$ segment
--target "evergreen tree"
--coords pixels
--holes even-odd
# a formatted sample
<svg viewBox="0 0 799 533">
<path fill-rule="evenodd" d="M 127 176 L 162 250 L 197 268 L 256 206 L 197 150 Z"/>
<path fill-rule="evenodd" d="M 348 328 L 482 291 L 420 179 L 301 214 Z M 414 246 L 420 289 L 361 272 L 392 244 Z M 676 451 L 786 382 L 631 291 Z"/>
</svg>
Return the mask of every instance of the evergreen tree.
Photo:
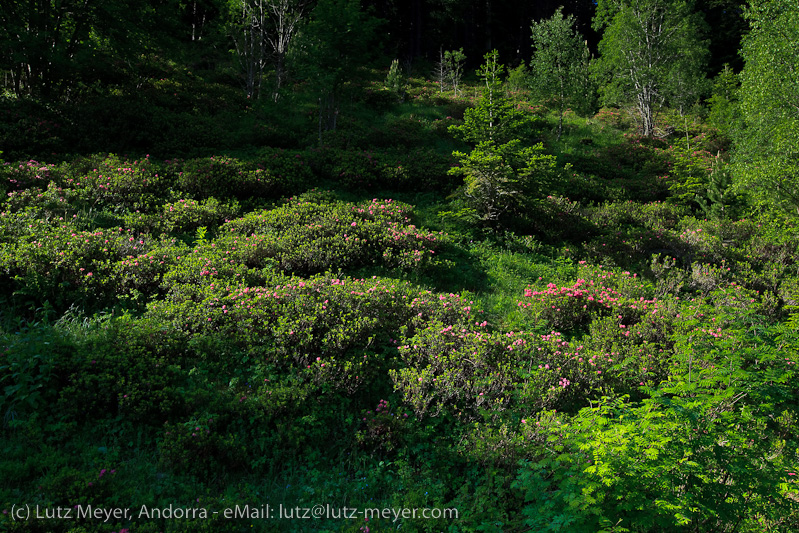
<svg viewBox="0 0 799 533">
<path fill-rule="evenodd" d="M 526 124 L 530 123 L 529 119 L 525 114 L 518 110 L 512 100 L 508 98 L 504 90 L 502 77 L 506 68 L 499 61 L 499 53 L 495 50 L 484 55 L 485 63 L 476 71 L 482 82 L 482 95 L 478 103 L 475 107 L 467 109 L 464 113 L 464 124 L 459 126 L 451 126 L 450 131 L 463 140 L 476 145 L 482 142 L 489 141 L 498 145 L 506 143 L 521 136 Z"/>
<path fill-rule="evenodd" d="M 449 173 L 464 177 L 463 193 L 477 219 L 490 230 L 497 230 L 501 224 L 505 214 L 518 208 L 523 198 L 537 197 L 545 193 L 554 174 L 555 160 L 554 156 L 544 154 L 542 144 L 524 148 L 519 137 L 523 135 L 528 118 L 513 105 L 504 92 L 502 76 L 505 67 L 499 63 L 498 51 L 494 50 L 485 55 L 485 62 L 477 72 L 484 84 L 481 98 L 476 107 L 466 110 L 463 125 L 450 127 L 451 131 L 465 141 L 475 144 L 474 149 L 468 154 L 456 151 L 452 154 L 460 159 L 460 166 L 452 169 Z"/>
<path fill-rule="evenodd" d="M 708 100 L 710 111 L 708 119 L 711 125 L 718 129 L 726 137 L 730 137 L 740 128 L 739 89 L 738 77 L 729 66 L 725 65 L 723 70 L 718 74 L 714 81 L 712 96 Z"/>
<path fill-rule="evenodd" d="M 385 84 L 387 89 L 394 95 L 398 102 L 403 102 L 406 95 L 406 78 L 399 64 L 399 59 L 393 60 L 388 73 Z"/>
<path fill-rule="evenodd" d="M 712 164 L 707 185 L 705 191 L 701 194 L 696 194 L 696 200 L 706 217 L 713 218 L 731 217 L 731 212 L 735 210 L 740 204 L 739 197 L 736 193 L 733 187 L 733 180 L 729 165 L 724 162 L 718 154 Z"/>
</svg>

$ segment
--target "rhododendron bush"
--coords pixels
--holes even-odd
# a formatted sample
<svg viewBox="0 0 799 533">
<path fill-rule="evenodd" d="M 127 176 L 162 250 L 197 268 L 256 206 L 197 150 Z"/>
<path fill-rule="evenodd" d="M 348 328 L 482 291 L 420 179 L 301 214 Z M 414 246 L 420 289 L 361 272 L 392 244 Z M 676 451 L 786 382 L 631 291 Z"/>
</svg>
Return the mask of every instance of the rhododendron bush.
<svg viewBox="0 0 799 533">
<path fill-rule="evenodd" d="M 3 165 L 0 177 L 5 196 L 0 204 L 0 432 L 0 510 L 9 511 L 19 497 L 41 506 L 168 504 L 173 499 L 212 510 L 252 504 L 260 498 L 301 507 L 323 500 L 346 504 L 459 508 L 462 515 L 450 524 L 403 521 L 402 530 L 679 531 L 781 530 L 797 522 L 797 313 L 799 238 L 793 220 L 765 216 L 729 221 L 697 219 L 683 203 L 617 201 L 588 205 L 556 195 L 541 200 L 523 235 L 498 226 L 487 233 L 455 225 L 425 196 L 353 193 L 352 188 L 383 179 L 386 158 L 373 163 L 368 152 L 327 153 L 322 156 L 265 148 L 248 161 L 219 156 L 180 160 L 94 156 L 56 165 L 32 161 Z M 111 530 L 240 530 L 257 522 L 241 518 L 228 521 L 117 520 Z M 326 531 L 381 531 L 400 527 L 387 520 L 320 520 Z M 51 519 L 35 524 L 11 521 L 0 514 L 0 529 L 14 531 L 73 531 Z M 307 188 L 318 176 L 340 167 L 347 194 Z M 88 521 L 74 531 L 94 531 Z"/>
</svg>

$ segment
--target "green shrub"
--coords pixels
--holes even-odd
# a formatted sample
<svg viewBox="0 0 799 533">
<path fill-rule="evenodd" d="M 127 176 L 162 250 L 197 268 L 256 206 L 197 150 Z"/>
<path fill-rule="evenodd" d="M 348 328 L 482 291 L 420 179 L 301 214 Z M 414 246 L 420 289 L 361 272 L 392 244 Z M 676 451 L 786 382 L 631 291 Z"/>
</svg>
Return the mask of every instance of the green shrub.
<svg viewBox="0 0 799 533">
<path fill-rule="evenodd" d="M 33 187 L 8 193 L 4 207 L 13 212 L 27 211 L 31 218 L 41 219 L 64 218 L 70 219 L 77 211 L 75 204 L 78 199 L 78 194 L 73 190 L 60 188 L 52 180 L 47 186 L 46 190 L 37 187 Z"/>
<path fill-rule="evenodd" d="M 234 198 L 241 200 L 252 197 L 267 198 L 279 195 L 280 191 L 277 181 L 271 173 L 250 163 L 227 157 L 213 156 L 206 158 L 192 159 L 184 162 L 178 161 L 171 161 L 169 165 L 171 172 L 177 175 L 177 185 L 180 190 L 192 195 L 199 199 L 206 199 L 212 197 L 225 199 Z"/>
<path fill-rule="evenodd" d="M 274 178 L 282 194 L 288 194 L 302 192 L 314 182 L 314 175 L 306 152 L 294 150 L 287 150 L 276 148 L 263 148 L 257 152 L 258 167 L 268 171 Z"/>
<path fill-rule="evenodd" d="M 188 414 L 194 401 L 206 393 L 196 389 L 187 390 L 190 380 L 189 355 L 185 349 L 185 336 L 178 330 L 166 329 L 160 324 L 145 320 L 138 320 L 125 316 L 110 321 L 81 340 L 79 347 L 60 365 L 62 374 L 69 377 L 60 392 L 56 407 L 63 417 L 88 422 L 92 420 L 118 416 L 128 424 L 157 427 Z"/>
<path fill-rule="evenodd" d="M 183 199 L 164 204 L 159 211 L 151 215 L 146 215 L 139 212 L 127 213 L 123 218 L 126 226 L 153 234 L 158 234 L 162 232 L 183 234 L 192 233 L 200 227 L 215 227 L 234 218 L 239 213 L 240 209 L 238 202 L 234 201 L 223 204 L 215 198 L 211 197 L 201 201 L 190 199 Z"/>
<path fill-rule="evenodd" d="M 63 187 L 75 190 L 81 206 L 90 209 L 107 209 L 115 212 L 126 209 L 131 210 L 149 210 L 159 205 L 169 185 L 169 181 L 163 170 L 148 158 L 132 161 L 110 154 L 106 156 L 98 156 L 87 161 L 83 161 L 63 179 Z M 89 162 L 96 165 L 87 172 L 78 172 Z"/>
<path fill-rule="evenodd" d="M 159 464 L 166 469 L 182 474 L 188 473 L 204 478 L 210 475 L 229 475 L 245 467 L 246 462 L 246 447 L 236 434 L 224 433 L 219 431 L 218 415 L 210 414 L 201 417 L 164 425 L 163 436 L 159 444 Z"/>
<path fill-rule="evenodd" d="M 20 302 L 33 302 L 38 306 L 47 301 L 58 310 L 64 310 L 72 305 L 81 305 L 93 310 L 103 306 L 114 300 L 113 290 L 114 282 L 112 277 L 113 263 L 126 256 L 146 252 L 152 245 L 152 237 L 119 227 L 114 229 L 78 230 L 73 221 L 53 220 L 49 222 L 37 221 L 33 225 L 24 213 L 15 215 L 5 212 L 0 219 L 0 276 L 5 278 L 6 296 L 12 296 Z M 78 220 L 76 214 L 72 220 Z"/>
<path fill-rule="evenodd" d="M 5 334 L 0 337 L 0 388 L 0 414 L 2 418 L 0 425 L 4 429 L 15 421 L 19 422 L 41 410 L 45 410 L 56 398 L 60 373 L 60 365 L 63 359 L 73 348 L 68 340 L 51 327 L 42 325 L 36 325 L 19 331 L 15 335 Z"/>
<path fill-rule="evenodd" d="M 407 223 L 410 206 L 390 200 L 374 200 L 362 204 L 336 203 L 319 203 L 312 201 L 295 200 L 275 209 L 251 213 L 222 225 L 219 246 L 231 251 L 230 255 L 253 267 L 264 267 L 266 259 L 272 260 L 284 271 L 305 274 L 322 272 L 334 268 L 349 268 L 378 264 L 393 268 L 420 270 L 438 262 L 436 254 L 441 242 L 445 237 L 427 232 Z"/>
<path fill-rule="evenodd" d="M 58 182 L 63 176 L 63 170 L 56 166 L 43 163 L 33 160 L 14 162 L 0 162 L 0 186 L 8 191 L 19 191 L 31 188 L 37 188 L 42 189 L 47 187 L 51 180 Z"/>
</svg>

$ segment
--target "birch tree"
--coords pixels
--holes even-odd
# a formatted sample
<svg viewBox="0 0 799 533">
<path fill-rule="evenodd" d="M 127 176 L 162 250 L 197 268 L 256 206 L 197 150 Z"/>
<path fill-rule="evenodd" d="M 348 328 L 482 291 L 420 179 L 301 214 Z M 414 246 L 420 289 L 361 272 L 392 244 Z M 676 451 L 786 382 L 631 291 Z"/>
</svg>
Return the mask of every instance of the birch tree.
<svg viewBox="0 0 799 533">
<path fill-rule="evenodd" d="M 304 14 L 310 3 L 309 0 L 272 0 L 267 3 L 273 29 L 266 35 L 274 55 L 276 80 L 276 84 L 273 94 L 273 99 L 278 100 L 279 92 L 285 83 L 287 74 L 286 63 L 286 56 L 291 42 L 296 33 Z"/>
<path fill-rule="evenodd" d="M 309 0 L 231 0 L 232 34 L 237 56 L 245 78 L 245 85 L 248 98 L 259 98 L 261 94 L 264 72 L 272 60 L 274 64 L 276 81 L 272 95 L 273 99 L 278 100 L 280 90 L 285 82 L 287 73 L 286 58 L 290 44 L 297 31 L 303 16 L 310 2 Z"/>
<path fill-rule="evenodd" d="M 605 31 L 599 46 L 599 59 L 594 63 L 595 74 L 600 83 L 600 93 L 605 104 L 617 104 L 633 100 L 640 122 L 642 135 L 651 136 L 655 135 L 655 113 L 660 106 L 668 103 L 670 80 L 702 79 L 707 58 L 707 42 L 700 39 L 705 26 L 700 16 L 694 13 L 691 2 L 680 0 L 598 0 L 594 28 Z"/>
<path fill-rule="evenodd" d="M 266 0 L 232 0 L 230 5 L 232 18 L 231 31 L 237 58 L 244 75 L 244 83 L 247 97 L 256 99 L 260 97 L 263 76 L 268 60 L 267 25 L 268 19 L 268 8 Z"/>
<path fill-rule="evenodd" d="M 735 159 L 735 184 L 740 192 L 745 192 L 764 208 L 778 207 L 799 216 L 799 141 L 796 136 L 799 129 L 799 7 L 794 0 L 753 0 L 746 14 L 752 28 L 743 41 L 742 55 L 746 63 L 740 76 L 741 86 L 739 91 L 741 115 L 744 123 L 742 131 L 736 136 Z"/>
<path fill-rule="evenodd" d="M 581 111 L 592 106 L 595 99 L 595 90 L 589 78 L 589 64 L 590 54 L 583 38 L 574 28 L 575 21 L 573 16 L 564 17 L 560 7 L 551 18 L 533 23 L 531 28 L 533 45 L 535 52 L 531 62 L 532 74 L 532 90 L 538 96 L 554 100 L 559 110 L 559 118 L 557 138 L 560 139 L 563 127 L 563 117 L 567 104 L 576 107 Z"/>
</svg>

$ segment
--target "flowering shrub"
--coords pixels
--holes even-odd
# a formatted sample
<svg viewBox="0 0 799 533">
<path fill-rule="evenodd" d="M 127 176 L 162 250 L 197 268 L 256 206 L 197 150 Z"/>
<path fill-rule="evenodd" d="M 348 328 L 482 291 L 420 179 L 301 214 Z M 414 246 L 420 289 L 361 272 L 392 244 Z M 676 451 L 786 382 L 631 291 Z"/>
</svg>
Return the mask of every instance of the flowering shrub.
<svg viewBox="0 0 799 533">
<path fill-rule="evenodd" d="M 121 217 L 127 227 L 84 230 L 79 227 L 91 224 L 91 220 L 75 215 L 65 221 L 63 215 L 48 222 L 36 216 L 43 213 L 55 215 L 70 205 L 56 187 L 41 197 L 25 191 L 12 194 L 11 205 L 39 202 L 23 212 L 0 212 L 0 274 L 7 280 L 8 296 L 15 292 L 38 302 L 48 301 L 60 309 L 75 303 L 102 306 L 119 296 L 153 298 L 181 285 L 219 282 L 258 284 L 271 277 L 268 271 L 275 268 L 293 273 L 310 274 L 337 268 L 356 268 L 371 265 L 419 271 L 438 264 L 437 253 L 445 236 L 420 230 L 409 223 L 410 206 L 389 200 L 353 204 L 329 202 L 317 198 L 313 201 L 293 200 L 276 209 L 254 212 L 223 224 L 218 238 L 197 243 L 193 248 L 166 237 L 158 241 L 142 231 L 182 233 L 208 226 L 213 227 L 239 209 L 236 204 L 222 204 L 212 197 L 203 201 L 181 200 L 164 204 L 156 213 L 129 212 Z"/>
<path fill-rule="evenodd" d="M 614 108 L 602 108 L 593 118 L 604 127 L 611 127 L 622 130 L 628 129 L 631 124 L 630 118 L 627 113 L 622 110 Z"/>
<path fill-rule="evenodd" d="M 233 201 L 224 204 L 212 197 L 201 201 L 190 199 L 183 199 L 164 204 L 159 211 L 149 215 L 138 211 L 125 214 L 122 218 L 126 225 L 139 231 L 145 231 L 156 235 L 163 232 L 172 233 L 193 233 L 198 227 L 215 227 L 233 218 L 240 212 L 239 202 Z"/>
<path fill-rule="evenodd" d="M 177 175 L 177 184 L 180 189 L 198 198 L 205 199 L 210 197 L 221 198 L 237 198 L 241 200 L 251 197 L 267 198 L 280 194 L 281 190 L 277 180 L 268 170 L 228 157 L 213 156 L 206 158 L 192 159 L 185 162 L 174 160 L 169 163 L 169 168 L 172 173 Z"/>
<path fill-rule="evenodd" d="M 5 206 L 9 211 L 18 212 L 27 210 L 31 218 L 41 219 L 62 218 L 71 218 L 76 212 L 74 204 L 78 196 L 74 190 L 61 188 L 51 181 L 45 191 L 38 187 L 33 187 L 8 193 Z"/>
<path fill-rule="evenodd" d="M 665 376 L 671 351 L 666 348 L 673 313 L 669 310 L 662 319 L 646 317 L 633 325 L 620 324 L 616 317 L 593 320 L 589 336 L 580 341 L 569 340 L 559 332 L 540 335 L 530 332 L 491 333 L 483 329 L 486 323 L 476 322 L 474 327 L 463 321 L 449 325 L 436 321 L 409 338 L 398 348 L 406 367 L 389 371 L 396 387 L 418 416 L 435 416 L 445 409 L 465 420 L 475 420 L 483 412 L 498 416 L 505 410 L 527 409 L 529 413 L 551 408 L 571 410 L 582 406 L 585 400 L 608 389 L 634 393 L 641 385 L 657 383 Z"/>
<path fill-rule="evenodd" d="M 374 410 L 365 410 L 361 422 L 361 428 L 356 435 L 356 439 L 360 445 L 368 449 L 383 453 L 395 451 L 402 446 L 407 428 L 409 415 L 408 413 L 391 405 L 389 401 L 381 399 Z"/>
<path fill-rule="evenodd" d="M 274 259 L 282 270 L 305 274 L 325 271 L 333 267 L 346 268 L 381 263 L 389 267 L 420 269 L 436 263 L 435 255 L 443 236 L 430 233 L 408 224 L 410 206 L 390 200 L 374 200 L 361 204 L 329 203 L 296 199 L 276 209 L 252 213 L 222 225 L 219 244 L 250 266 L 263 266 L 264 257 Z"/>
<path fill-rule="evenodd" d="M 341 279 L 326 275 L 307 279 L 275 276 L 268 287 L 224 286 L 212 284 L 181 294 L 175 293 L 169 302 L 153 302 L 148 312 L 188 332 L 216 331 L 245 347 L 259 346 L 269 339 L 280 345 L 277 355 L 289 355 L 305 368 L 318 356 L 343 356 L 354 343 L 372 344 L 369 331 L 396 331 L 412 314 L 439 312 L 430 293 L 417 294 L 409 283 L 388 282 L 379 278 L 365 280 Z"/>
<path fill-rule="evenodd" d="M 404 401 L 410 405 L 418 417 L 439 415 L 444 408 L 465 420 L 475 420 L 479 415 L 480 409 L 495 415 L 507 409 L 514 398 L 513 388 L 523 377 L 532 374 L 528 366 L 519 364 L 529 353 L 524 337 L 509 341 L 479 328 L 486 328 L 485 322 L 477 323 L 477 330 L 463 321 L 448 324 L 440 320 L 433 320 L 414 335 L 408 337 L 405 344 L 398 347 L 405 366 L 389 371 L 396 390 L 403 394 Z M 527 383 L 531 398 L 539 394 L 540 401 L 544 401 L 541 383 L 534 386 L 533 379 Z M 520 349 L 513 351 L 516 340 Z"/>
<path fill-rule="evenodd" d="M 559 286 L 550 282 L 543 291 L 532 288 L 525 290 L 525 299 L 517 303 L 519 307 L 528 311 L 538 320 L 545 320 L 548 326 L 558 331 L 572 331 L 584 325 L 597 316 L 607 314 L 622 315 L 622 319 L 628 321 L 633 320 L 645 312 L 656 311 L 657 301 L 649 297 L 653 287 L 630 272 L 618 273 L 607 269 L 582 266 L 578 269 L 579 277 L 572 285 Z"/>
<path fill-rule="evenodd" d="M 13 163 L 0 161 L 0 190 L 11 191 L 18 191 L 34 187 L 45 188 L 51 180 L 58 180 L 62 174 L 61 168 L 32 160 Z"/>
<path fill-rule="evenodd" d="M 113 295 L 113 279 L 110 275 L 115 261 L 127 256 L 144 252 L 150 248 L 152 240 L 149 235 L 136 233 L 123 227 L 80 231 L 72 221 L 54 220 L 50 223 L 39 220 L 23 225 L 27 220 L 26 216 L 2 212 L 0 216 L 0 277 L 5 278 L 3 285 L 8 291 L 7 296 L 17 292 L 17 297 L 26 297 L 38 302 L 48 301 L 57 308 L 61 309 L 77 302 L 98 306 L 106 304 Z M 76 214 L 72 220 L 78 220 Z"/>
<path fill-rule="evenodd" d="M 105 157 L 81 162 L 83 166 L 90 161 L 96 165 L 85 173 L 68 172 L 63 181 L 63 187 L 75 190 L 84 207 L 95 209 L 102 208 L 114 211 L 143 209 L 149 209 L 159 204 L 170 182 L 160 168 L 147 157 L 140 160 L 129 161 L 111 154 Z"/>
<path fill-rule="evenodd" d="M 331 162 L 330 174 L 334 179 L 345 187 L 370 188 L 374 186 L 379 180 L 379 168 L 378 163 L 370 151 L 343 150 L 334 152 L 334 158 Z"/>
</svg>

